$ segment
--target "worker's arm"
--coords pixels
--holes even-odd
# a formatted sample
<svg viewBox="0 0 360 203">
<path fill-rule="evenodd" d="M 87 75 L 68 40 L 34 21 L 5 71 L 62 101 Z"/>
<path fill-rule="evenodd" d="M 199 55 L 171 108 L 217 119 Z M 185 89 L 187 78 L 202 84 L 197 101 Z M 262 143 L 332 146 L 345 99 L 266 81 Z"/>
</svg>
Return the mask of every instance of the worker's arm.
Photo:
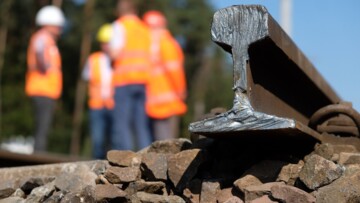
<svg viewBox="0 0 360 203">
<path fill-rule="evenodd" d="M 91 76 L 90 75 L 90 68 L 89 61 L 88 59 L 83 69 L 82 74 L 82 79 L 86 81 L 90 81 L 89 80 Z"/>
<path fill-rule="evenodd" d="M 187 95 L 186 90 L 186 78 L 184 70 L 184 56 L 180 46 L 175 40 L 166 40 L 162 42 L 162 46 L 161 49 L 166 51 L 162 51 L 163 55 L 166 72 L 178 96 L 183 100 L 185 100 Z"/>
<path fill-rule="evenodd" d="M 43 74 L 45 74 L 47 70 L 50 66 L 49 56 L 47 56 L 47 49 L 49 49 L 48 45 L 46 45 L 46 39 L 42 36 L 40 37 L 38 37 L 35 42 L 36 63 L 36 67 L 39 72 Z"/>
<path fill-rule="evenodd" d="M 114 22 L 112 25 L 112 36 L 110 42 L 110 56 L 111 60 L 115 60 L 120 54 L 122 50 L 125 45 L 125 29 L 123 25 L 118 22 Z"/>
</svg>

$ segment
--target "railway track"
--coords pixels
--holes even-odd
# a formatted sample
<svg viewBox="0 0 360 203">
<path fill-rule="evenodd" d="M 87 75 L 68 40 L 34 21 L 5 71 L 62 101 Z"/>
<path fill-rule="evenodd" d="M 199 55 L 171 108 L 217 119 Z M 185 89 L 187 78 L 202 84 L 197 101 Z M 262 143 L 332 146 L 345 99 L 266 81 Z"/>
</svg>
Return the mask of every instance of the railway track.
<svg viewBox="0 0 360 203">
<path fill-rule="evenodd" d="M 74 161 L 85 160 L 77 157 L 73 157 L 64 155 L 56 154 L 45 153 L 25 154 L 10 152 L 11 151 L 0 150 L 0 167 L 5 167 L 26 166 L 31 165 L 50 164 L 57 163 L 70 162 Z"/>
<path fill-rule="evenodd" d="M 343 101 L 320 74 L 312 64 L 268 12 L 265 7 L 257 5 L 240 5 L 222 9 L 216 12 L 213 18 L 211 32 L 213 41 L 233 56 L 233 76 L 234 103 L 230 110 L 190 124 L 189 131 L 194 134 L 204 135 L 209 137 L 220 138 L 229 136 L 242 137 L 250 136 L 254 137 L 261 136 L 276 137 L 280 135 L 284 137 L 292 137 L 291 139 L 309 140 L 313 142 L 337 140 L 331 136 L 343 135 L 349 137 L 351 143 L 354 139 L 358 141 L 360 120 L 357 112 L 351 108 L 351 104 Z"/>
</svg>

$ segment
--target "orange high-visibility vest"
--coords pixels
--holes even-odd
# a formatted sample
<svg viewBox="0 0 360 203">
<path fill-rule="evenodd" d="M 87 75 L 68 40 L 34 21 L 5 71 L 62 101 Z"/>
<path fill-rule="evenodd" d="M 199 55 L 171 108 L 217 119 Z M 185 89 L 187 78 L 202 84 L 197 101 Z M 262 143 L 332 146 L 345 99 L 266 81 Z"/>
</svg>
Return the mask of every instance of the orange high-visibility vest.
<svg viewBox="0 0 360 203">
<path fill-rule="evenodd" d="M 133 84 L 146 84 L 149 78 L 150 68 L 151 64 L 150 59 L 150 35 L 149 30 L 146 26 L 138 17 L 134 16 L 125 16 L 120 18 L 115 22 L 121 23 L 124 28 L 126 37 L 125 44 L 119 56 L 115 59 L 114 63 L 114 67 L 113 82 L 115 86 L 119 86 Z"/>
<path fill-rule="evenodd" d="M 40 30 L 33 34 L 31 38 L 30 43 L 27 54 L 27 63 L 28 67 L 26 77 L 25 91 L 28 96 L 41 96 L 48 97 L 53 99 L 57 99 L 60 97 L 62 89 L 62 80 L 61 63 L 61 59 L 59 51 L 55 41 L 51 34 L 41 28 Z M 36 44 L 40 41 L 43 45 L 44 49 L 43 52 L 44 56 L 44 60 L 48 68 L 45 73 L 41 73 L 38 68 L 38 65 L 36 53 Z"/>
<path fill-rule="evenodd" d="M 162 119 L 177 115 L 185 114 L 187 107 L 183 100 L 186 94 L 186 83 L 183 65 L 184 57 L 181 49 L 179 45 L 169 32 L 165 32 L 160 36 L 153 36 L 152 45 L 152 58 L 153 66 L 151 74 L 151 79 L 147 87 L 147 94 L 146 109 L 149 116 L 158 119 Z"/>
<path fill-rule="evenodd" d="M 89 96 L 88 104 L 90 109 L 103 109 L 101 108 L 113 109 L 114 105 L 113 95 L 114 93 L 112 85 L 110 81 L 104 81 L 106 78 L 102 77 L 105 73 L 106 69 L 111 69 L 111 67 L 107 67 L 106 61 L 106 57 L 105 53 L 99 51 L 94 53 L 89 56 L 88 60 L 88 64 L 90 72 L 89 86 L 88 90 Z M 111 76 L 109 80 L 111 81 Z"/>
</svg>

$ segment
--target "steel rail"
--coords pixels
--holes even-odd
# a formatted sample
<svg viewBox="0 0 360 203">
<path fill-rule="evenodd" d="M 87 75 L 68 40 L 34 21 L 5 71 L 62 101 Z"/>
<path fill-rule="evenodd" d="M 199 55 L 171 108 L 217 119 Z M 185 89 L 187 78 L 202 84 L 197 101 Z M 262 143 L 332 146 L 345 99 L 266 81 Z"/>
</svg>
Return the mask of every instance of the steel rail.
<svg viewBox="0 0 360 203">
<path fill-rule="evenodd" d="M 307 126 L 310 118 L 319 108 L 342 101 L 341 99 L 310 62 L 296 45 L 271 16 L 264 6 L 256 5 L 240 5 L 221 9 L 214 14 L 211 31 L 212 39 L 226 51 L 232 54 L 233 61 L 234 99 L 233 107 L 227 112 L 199 121 L 190 124 L 189 129 L 191 133 L 214 137 L 229 135 L 240 136 L 238 135 L 261 134 L 268 132 L 272 134 L 282 134 L 296 137 L 321 139 L 321 135 Z"/>
<path fill-rule="evenodd" d="M 8 167 L 23 166 L 32 165 L 47 164 L 60 163 L 78 161 L 83 160 L 85 160 L 78 157 L 73 157 L 64 155 L 45 153 L 24 154 L 12 152 L 4 150 L 0 150 L 0 168 L 3 167 Z"/>
</svg>

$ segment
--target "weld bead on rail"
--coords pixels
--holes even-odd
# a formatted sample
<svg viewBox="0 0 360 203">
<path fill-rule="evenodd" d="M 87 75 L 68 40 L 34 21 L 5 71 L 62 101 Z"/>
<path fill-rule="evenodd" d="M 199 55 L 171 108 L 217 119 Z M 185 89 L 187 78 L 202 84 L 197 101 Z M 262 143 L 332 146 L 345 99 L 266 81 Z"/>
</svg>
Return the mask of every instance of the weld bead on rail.
<svg viewBox="0 0 360 203">
<path fill-rule="evenodd" d="M 211 31 L 212 39 L 226 51 L 232 54 L 233 62 L 234 98 L 233 107 L 228 111 L 207 119 L 191 123 L 188 130 L 192 133 L 213 137 L 229 135 L 234 136 L 253 134 L 262 134 L 266 132 L 275 132 L 273 134 L 307 138 L 319 140 L 321 135 L 307 126 L 309 119 L 314 112 L 320 108 L 340 101 L 340 99 L 307 59 L 286 34 L 263 6 L 257 5 L 240 5 L 221 9 L 214 14 Z"/>
</svg>

